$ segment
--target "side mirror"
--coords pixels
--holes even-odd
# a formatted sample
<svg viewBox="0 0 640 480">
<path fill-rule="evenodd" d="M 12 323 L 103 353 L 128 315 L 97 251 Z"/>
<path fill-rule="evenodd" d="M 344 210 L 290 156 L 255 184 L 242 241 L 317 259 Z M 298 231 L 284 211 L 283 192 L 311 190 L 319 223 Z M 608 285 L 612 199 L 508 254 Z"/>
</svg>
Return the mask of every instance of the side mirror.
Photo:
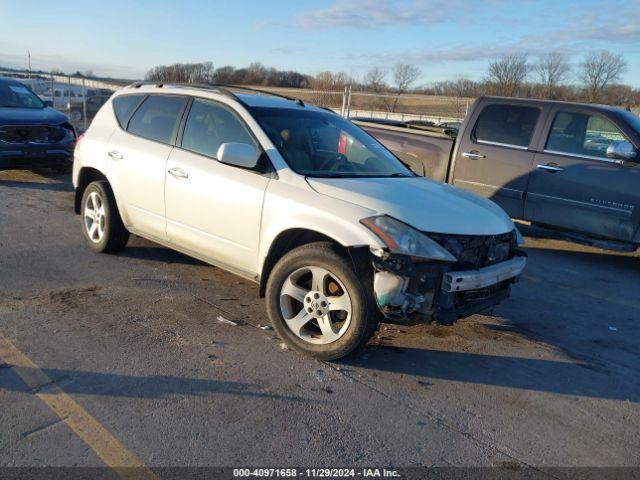
<svg viewBox="0 0 640 480">
<path fill-rule="evenodd" d="M 628 166 L 630 166 L 638 162 L 638 152 L 631 143 L 625 140 L 617 140 L 611 142 L 607 148 L 606 153 L 607 158 L 612 159 L 618 164 Z"/>
<path fill-rule="evenodd" d="M 228 142 L 230 143 L 223 143 L 219 148 L 217 152 L 217 158 L 221 163 L 246 168 L 255 168 L 258 162 L 259 156 L 257 150 L 253 145 L 242 143 Z"/>
</svg>

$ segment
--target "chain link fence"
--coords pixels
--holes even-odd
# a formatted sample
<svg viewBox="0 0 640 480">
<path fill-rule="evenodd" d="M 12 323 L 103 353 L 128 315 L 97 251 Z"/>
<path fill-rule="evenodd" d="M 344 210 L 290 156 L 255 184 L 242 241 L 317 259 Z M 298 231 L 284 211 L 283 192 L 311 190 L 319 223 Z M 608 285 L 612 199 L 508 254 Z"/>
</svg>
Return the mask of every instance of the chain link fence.
<svg viewBox="0 0 640 480">
<path fill-rule="evenodd" d="M 299 99 L 306 103 L 330 109 L 348 118 L 368 118 L 404 121 L 419 121 L 437 124 L 444 122 L 458 122 L 463 119 L 473 99 L 471 98 L 407 94 L 398 95 L 394 94 L 353 91 L 349 85 L 340 90 L 320 90 L 266 87 L 261 88 L 267 91 Z M 0 76 L 14 77 L 32 89 L 46 104 L 67 115 L 70 121 L 79 132 L 85 131 L 100 108 L 116 90 L 131 82 L 91 78 L 80 76 L 71 76 L 52 73 L 30 73 L 11 71 L 0 71 Z"/>
</svg>

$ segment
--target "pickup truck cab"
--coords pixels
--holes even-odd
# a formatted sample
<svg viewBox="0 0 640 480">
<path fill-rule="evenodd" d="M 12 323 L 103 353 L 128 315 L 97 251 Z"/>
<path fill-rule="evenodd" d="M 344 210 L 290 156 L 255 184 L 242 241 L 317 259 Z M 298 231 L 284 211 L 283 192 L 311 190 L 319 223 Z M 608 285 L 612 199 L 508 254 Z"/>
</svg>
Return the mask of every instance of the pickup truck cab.
<svg viewBox="0 0 640 480">
<path fill-rule="evenodd" d="M 521 238 L 510 218 L 494 203 L 450 186 L 415 175 L 374 139 L 340 115 L 287 98 L 214 87 L 138 83 L 117 92 L 101 109 L 76 147 L 73 177 L 82 232 L 87 245 L 96 252 L 115 252 L 124 247 L 131 232 L 257 282 L 275 331 L 294 349 L 326 360 L 342 357 L 367 341 L 380 321 L 403 323 L 435 320 L 449 325 L 457 319 L 492 307 L 505 299 L 527 261 L 518 248 Z"/>
<path fill-rule="evenodd" d="M 550 101 L 493 97 L 480 97 L 472 106 L 455 140 L 433 131 L 359 123 L 371 134 L 384 144 L 415 171 L 491 199 L 499 205 L 513 218 L 524 220 L 562 232 L 569 239 L 621 250 L 634 250 L 640 243 L 640 118 L 630 112 L 614 107 Z"/>
</svg>

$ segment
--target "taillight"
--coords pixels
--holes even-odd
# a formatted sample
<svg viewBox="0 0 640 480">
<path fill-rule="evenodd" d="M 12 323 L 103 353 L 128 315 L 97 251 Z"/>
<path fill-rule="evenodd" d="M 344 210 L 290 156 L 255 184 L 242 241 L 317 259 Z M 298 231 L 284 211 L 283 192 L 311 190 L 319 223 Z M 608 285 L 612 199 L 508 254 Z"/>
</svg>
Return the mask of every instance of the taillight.
<svg viewBox="0 0 640 480">
<path fill-rule="evenodd" d="M 347 153 L 347 138 L 346 134 L 342 132 L 339 137 L 338 146 L 338 153 L 344 155 L 348 154 Z"/>
<path fill-rule="evenodd" d="M 74 155 L 78 152 L 80 145 L 81 142 L 85 134 L 84 133 L 80 135 L 76 139 L 74 151 Z"/>
</svg>

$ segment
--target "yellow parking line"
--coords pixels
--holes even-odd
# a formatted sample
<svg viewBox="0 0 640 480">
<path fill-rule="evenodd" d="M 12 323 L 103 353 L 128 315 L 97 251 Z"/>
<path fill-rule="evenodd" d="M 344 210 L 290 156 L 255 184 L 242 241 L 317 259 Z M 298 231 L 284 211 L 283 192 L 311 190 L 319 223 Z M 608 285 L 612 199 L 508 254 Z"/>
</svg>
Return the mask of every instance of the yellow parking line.
<svg viewBox="0 0 640 480">
<path fill-rule="evenodd" d="M 158 480 L 158 478 L 135 454 L 130 451 L 113 435 L 48 377 L 43 371 L 6 338 L 0 334 L 0 358 L 11 367 L 30 389 L 34 390 L 36 395 L 89 446 L 106 465 L 114 470 L 123 478 L 141 480 Z"/>
</svg>

